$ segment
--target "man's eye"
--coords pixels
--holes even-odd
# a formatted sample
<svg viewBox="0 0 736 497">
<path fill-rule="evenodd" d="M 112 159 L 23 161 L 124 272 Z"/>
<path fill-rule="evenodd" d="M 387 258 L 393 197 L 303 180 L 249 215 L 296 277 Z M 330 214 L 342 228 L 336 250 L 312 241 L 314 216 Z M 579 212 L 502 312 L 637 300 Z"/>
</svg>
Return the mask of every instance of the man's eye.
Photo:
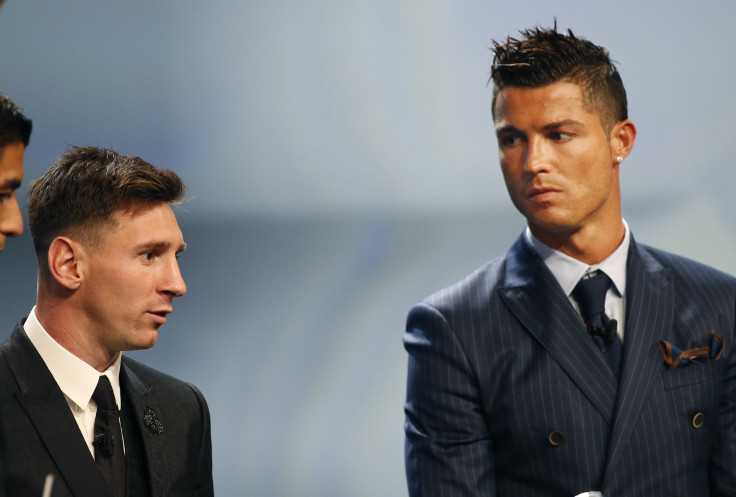
<svg viewBox="0 0 736 497">
<path fill-rule="evenodd" d="M 142 254 L 142 256 L 146 261 L 150 261 L 154 259 L 155 255 L 152 251 L 150 251 Z"/>
<path fill-rule="evenodd" d="M 514 146 L 520 143 L 522 139 L 519 135 L 506 135 L 500 137 L 499 140 L 501 146 L 508 147 Z"/>
<path fill-rule="evenodd" d="M 569 133 L 561 132 L 555 132 L 551 134 L 551 138 L 556 141 L 565 141 L 571 138 L 573 136 Z"/>
</svg>

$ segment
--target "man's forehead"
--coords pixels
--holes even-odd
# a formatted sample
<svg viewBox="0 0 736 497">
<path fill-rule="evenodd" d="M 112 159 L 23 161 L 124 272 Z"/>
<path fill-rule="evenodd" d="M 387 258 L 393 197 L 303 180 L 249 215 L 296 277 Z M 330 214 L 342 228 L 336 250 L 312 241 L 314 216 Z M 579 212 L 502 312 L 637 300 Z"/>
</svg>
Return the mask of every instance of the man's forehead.
<svg viewBox="0 0 736 497">
<path fill-rule="evenodd" d="M 132 229 L 141 234 L 150 233 L 155 234 L 161 230 L 168 232 L 172 228 L 177 234 L 181 233 L 175 213 L 169 204 L 165 202 L 159 203 L 147 204 L 127 207 L 118 209 L 113 212 L 111 219 L 114 232 L 123 229 Z"/>
<path fill-rule="evenodd" d="M 171 217 L 176 221 L 176 217 L 171 206 L 168 202 L 132 202 L 114 210 L 110 218 L 117 220 L 134 220 L 140 218 L 148 217 L 159 212 Z"/>
<path fill-rule="evenodd" d="M 557 100 L 574 101 L 580 103 L 584 101 L 585 94 L 583 88 L 577 83 L 566 81 L 559 81 L 548 85 L 533 87 L 521 87 L 515 86 L 503 88 L 497 95 L 497 103 L 520 102 L 541 103 L 546 101 Z"/>
<path fill-rule="evenodd" d="M 23 154 L 24 148 L 22 143 L 14 143 L 5 146 L 0 152 L 0 185 L 4 188 L 15 188 L 19 187 L 24 176 L 23 161 Z"/>
<path fill-rule="evenodd" d="M 587 105 L 582 89 L 578 84 L 566 82 L 559 82 L 540 87 L 511 87 L 505 88 L 499 92 L 494 109 L 495 121 L 497 125 L 508 119 L 522 118 L 526 119 L 535 118 L 544 118 L 554 121 L 573 119 L 574 114 L 595 114 Z"/>
</svg>

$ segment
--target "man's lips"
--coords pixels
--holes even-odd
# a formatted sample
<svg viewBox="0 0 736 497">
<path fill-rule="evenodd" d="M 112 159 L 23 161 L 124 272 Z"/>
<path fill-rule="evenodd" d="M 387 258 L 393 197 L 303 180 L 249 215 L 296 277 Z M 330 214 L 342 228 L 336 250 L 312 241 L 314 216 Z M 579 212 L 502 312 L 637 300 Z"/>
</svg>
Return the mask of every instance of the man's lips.
<svg viewBox="0 0 736 497">
<path fill-rule="evenodd" d="M 152 316 L 153 316 L 155 321 L 161 324 L 162 324 L 166 323 L 167 319 L 167 315 L 173 311 L 170 309 L 164 309 L 166 310 L 161 310 L 149 311 L 148 313 Z"/>
<path fill-rule="evenodd" d="M 560 189 L 552 187 L 536 187 L 530 189 L 527 194 L 527 198 L 537 201 L 543 200 L 555 195 L 555 194 L 562 193 Z"/>
</svg>

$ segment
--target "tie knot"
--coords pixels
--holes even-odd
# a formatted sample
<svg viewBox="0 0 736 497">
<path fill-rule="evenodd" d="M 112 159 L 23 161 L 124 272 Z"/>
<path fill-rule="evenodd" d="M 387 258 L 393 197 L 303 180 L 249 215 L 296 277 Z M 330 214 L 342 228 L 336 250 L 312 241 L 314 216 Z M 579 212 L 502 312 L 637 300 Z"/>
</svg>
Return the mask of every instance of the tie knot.
<svg viewBox="0 0 736 497">
<path fill-rule="evenodd" d="M 101 375 L 92 397 L 100 410 L 113 410 L 117 411 L 117 406 L 111 384 L 107 376 Z"/>
<path fill-rule="evenodd" d="M 584 275 L 574 289 L 572 295 L 578 303 L 582 316 L 587 319 L 595 315 L 605 313 L 605 298 L 608 290 L 612 283 L 611 279 L 602 271 L 598 270 Z"/>
</svg>

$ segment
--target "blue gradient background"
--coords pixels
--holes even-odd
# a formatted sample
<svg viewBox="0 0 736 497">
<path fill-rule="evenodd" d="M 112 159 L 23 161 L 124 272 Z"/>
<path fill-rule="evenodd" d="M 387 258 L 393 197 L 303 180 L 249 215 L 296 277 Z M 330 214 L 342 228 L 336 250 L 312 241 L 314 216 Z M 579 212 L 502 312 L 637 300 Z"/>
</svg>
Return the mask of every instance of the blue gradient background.
<svg viewBox="0 0 736 497">
<path fill-rule="evenodd" d="M 35 122 L 26 158 L 27 180 L 38 177 L 68 145 L 108 146 L 178 172 L 188 184 L 192 200 L 177 211 L 189 248 L 181 263 L 190 292 L 179 301 L 155 348 L 130 355 L 200 386 L 209 401 L 213 421 L 214 475 L 218 496 L 405 496 L 402 423 L 406 357 L 400 341 L 406 312 L 414 302 L 459 278 L 508 248 L 525 224 L 509 202 L 499 170 L 490 112 L 489 42 L 535 24 L 566 26 L 611 50 L 628 90 L 631 116 L 640 131 L 634 151 L 622 166 L 624 214 L 637 238 L 736 273 L 736 239 L 733 158 L 736 66 L 733 62 L 735 4 L 724 2 L 515 2 L 424 0 L 203 1 L 169 0 L 119 2 L 8 0 L 0 13 L 0 90 L 10 95 Z M 35 296 L 35 263 L 28 233 L 8 243 L 0 264 L 0 339 L 28 312 Z"/>
</svg>

